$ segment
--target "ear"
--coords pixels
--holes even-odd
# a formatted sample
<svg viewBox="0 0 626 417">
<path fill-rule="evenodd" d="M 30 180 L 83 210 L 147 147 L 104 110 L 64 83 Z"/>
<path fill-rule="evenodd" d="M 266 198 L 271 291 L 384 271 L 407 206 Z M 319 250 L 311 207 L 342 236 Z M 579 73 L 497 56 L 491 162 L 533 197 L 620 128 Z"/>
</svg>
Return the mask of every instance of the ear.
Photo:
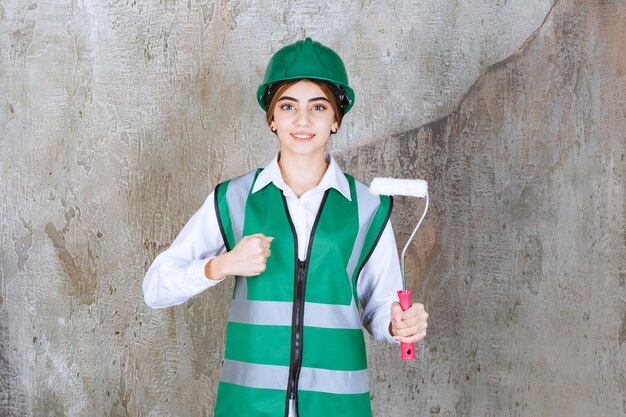
<svg viewBox="0 0 626 417">
<path fill-rule="evenodd" d="M 276 132 L 276 128 L 274 123 L 273 121 L 270 125 L 270 128 L 272 132 Z"/>
<path fill-rule="evenodd" d="M 337 121 L 334 121 L 331 126 L 331 131 L 333 131 L 333 133 L 336 133 L 338 129 L 339 125 Z"/>
</svg>

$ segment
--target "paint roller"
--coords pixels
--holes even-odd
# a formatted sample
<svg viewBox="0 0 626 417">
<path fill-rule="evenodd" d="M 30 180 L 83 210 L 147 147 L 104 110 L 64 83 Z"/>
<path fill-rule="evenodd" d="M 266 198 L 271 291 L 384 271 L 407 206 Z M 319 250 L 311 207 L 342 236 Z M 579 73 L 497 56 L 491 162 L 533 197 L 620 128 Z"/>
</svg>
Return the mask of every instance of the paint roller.
<svg viewBox="0 0 626 417">
<path fill-rule="evenodd" d="M 406 289 L 405 262 L 405 255 L 409 245 L 421 224 L 427 212 L 429 202 L 427 185 L 427 181 L 416 179 L 376 178 L 374 178 L 370 185 L 369 190 L 372 194 L 378 195 L 401 196 L 408 196 L 426 199 L 423 212 L 421 216 L 402 251 L 401 260 L 402 290 L 398 290 L 399 303 L 403 311 L 407 309 L 411 306 L 411 291 Z M 414 344 L 401 343 L 401 358 L 405 360 L 415 359 L 415 348 Z"/>
</svg>

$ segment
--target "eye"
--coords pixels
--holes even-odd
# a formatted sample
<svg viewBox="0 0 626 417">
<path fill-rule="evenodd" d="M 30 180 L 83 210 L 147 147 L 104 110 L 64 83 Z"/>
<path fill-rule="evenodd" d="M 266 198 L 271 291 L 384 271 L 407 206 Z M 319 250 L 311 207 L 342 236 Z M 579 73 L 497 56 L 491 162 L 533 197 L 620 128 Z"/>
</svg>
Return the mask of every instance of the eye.
<svg viewBox="0 0 626 417">
<path fill-rule="evenodd" d="M 322 104 L 316 104 L 312 106 L 312 110 L 317 111 L 321 111 L 326 110 L 326 106 Z"/>
<path fill-rule="evenodd" d="M 295 107 L 291 104 L 287 103 L 280 106 L 281 109 L 286 111 L 295 109 L 293 108 Z"/>
</svg>

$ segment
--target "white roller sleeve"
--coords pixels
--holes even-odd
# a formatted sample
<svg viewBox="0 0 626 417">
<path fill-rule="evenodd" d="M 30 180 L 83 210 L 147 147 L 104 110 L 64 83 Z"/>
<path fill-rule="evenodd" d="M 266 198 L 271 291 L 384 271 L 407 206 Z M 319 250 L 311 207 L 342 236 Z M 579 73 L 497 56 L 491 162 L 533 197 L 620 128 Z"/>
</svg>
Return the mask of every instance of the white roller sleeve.
<svg viewBox="0 0 626 417">
<path fill-rule="evenodd" d="M 369 188 L 370 193 L 377 195 L 394 195 L 411 196 L 425 198 L 428 192 L 426 181 L 418 179 L 407 179 L 385 178 L 378 177 L 373 179 Z"/>
</svg>

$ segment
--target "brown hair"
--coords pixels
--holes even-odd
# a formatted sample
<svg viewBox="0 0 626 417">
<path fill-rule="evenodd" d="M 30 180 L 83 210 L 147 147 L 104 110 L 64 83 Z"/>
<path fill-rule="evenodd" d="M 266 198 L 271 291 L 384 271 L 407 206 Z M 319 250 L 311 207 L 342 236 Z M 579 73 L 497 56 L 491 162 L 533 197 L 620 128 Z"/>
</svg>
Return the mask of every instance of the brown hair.
<svg viewBox="0 0 626 417">
<path fill-rule="evenodd" d="M 326 82 L 314 79 L 304 79 L 317 85 L 328 99 L 333 110 L 335 119 L 339 128 L 345 112 L 333 90 L 328 86 Z M 268 105 L 266 107 L 266 121 L 270 127 L 274 117 L 274 110 L 279 99 L 286 90 L 303 79 L 296 79 L 294 80 L 290 80 L 284 81 L 277 87 L 276 92 L 272 95 Z"/>
</svg>

